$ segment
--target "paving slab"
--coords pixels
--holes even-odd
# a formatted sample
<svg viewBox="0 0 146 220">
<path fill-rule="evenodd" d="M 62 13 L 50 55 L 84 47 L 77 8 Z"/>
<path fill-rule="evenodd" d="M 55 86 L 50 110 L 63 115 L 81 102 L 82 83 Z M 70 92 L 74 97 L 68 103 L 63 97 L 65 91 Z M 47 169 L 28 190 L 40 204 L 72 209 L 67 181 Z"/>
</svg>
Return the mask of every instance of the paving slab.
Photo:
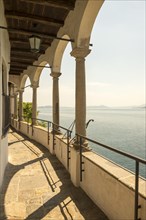
<svg viewBox="0 0 146 220">
<path fill-rule="evenodd" d="M 50 154 L 46 148 L 39 144 L 12 130 L 11 129 L 8 136 L 9 138 L 9 161 L 7 166 L 0 196 L 0 219 L 3 220 L 7 219 L 12 220 L 19 220 L 23 219 L 30 220 L 41 220 L 39 219 L 48 220 L 105 220 L 109 219 L 105 215 L 90 199 L 81 188 L 76 188 L 71 182 L 69 174 L 55 156 Z"/>
</svg>

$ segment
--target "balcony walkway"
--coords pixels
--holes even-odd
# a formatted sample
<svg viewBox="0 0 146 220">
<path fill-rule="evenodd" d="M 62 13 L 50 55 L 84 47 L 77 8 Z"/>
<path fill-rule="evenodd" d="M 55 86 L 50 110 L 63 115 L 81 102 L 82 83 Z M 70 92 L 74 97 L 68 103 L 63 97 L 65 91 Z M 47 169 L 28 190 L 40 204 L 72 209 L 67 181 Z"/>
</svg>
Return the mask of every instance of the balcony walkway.
<svg viewBox="0 0 146 220">
<path fill-rule="evenodd" d="M 19 134 L 14 131 L 10 130 L 9 135 L 9 162 L 6 169 L 5 177 L 0 196 L 0 219 L 3 220 L 5 219 L 18 220 L 24 219 L 29 220 L 68 220 L 107 220 L 107 218 L 100 209 L 96 206 L 94 204 L 84 192 L 79 188 L 74 187 L 70 180 L 69 174 L 55 156 L 51 155 L 48 150 L 39 144 Z"/>
</svg>

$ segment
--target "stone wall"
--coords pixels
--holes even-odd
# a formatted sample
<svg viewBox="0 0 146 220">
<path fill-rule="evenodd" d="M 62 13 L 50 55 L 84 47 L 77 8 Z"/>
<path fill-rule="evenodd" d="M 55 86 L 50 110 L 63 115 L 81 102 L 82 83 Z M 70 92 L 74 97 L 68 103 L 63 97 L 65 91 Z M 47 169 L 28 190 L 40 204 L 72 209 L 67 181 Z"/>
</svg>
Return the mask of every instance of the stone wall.
<svg viewBox="0 0 146 220">
<path fill-rule="evenodd" d="M 69 158 L 69 167 L 67 167 L 67 140 L 61 135 L 55 135 L 54 143 L 55 144 L 53 149 L 53 134 L 49 131 L 49 143 L 48 140 L 48 133 L 45 129 L 38 126 L 34 126 L 32 134 L 32 128 L 27 129 L 27 125 L 25 122 L 21 122 L 21 126 L 20 131 L 29 137 L 42 144 L 53 154 L 55 154 L 60 161 L 66 168 L 70 174 L 71 180 L 75 186 L 80 187 L 84 190 L 89 197 L 96 203 L 110 219 L 121 220 L 125 219 L 130 220 L 134 219 L 134 201 L 135 177 L 133 173 L 102 157 L 98 155 L 91 151 L 84 152 L 82 157 L 83 161 L 83 166 L 82 181 L 80 181 L 80 155 L 79 151 L 75 149 L 71 144 L 68 151 L 70 151 Z M 139 204 L 141 207 L 139 210 L 139 217 L 142 220 L 146 220 L 146 180 L 139 178 Z"/>
</svg>

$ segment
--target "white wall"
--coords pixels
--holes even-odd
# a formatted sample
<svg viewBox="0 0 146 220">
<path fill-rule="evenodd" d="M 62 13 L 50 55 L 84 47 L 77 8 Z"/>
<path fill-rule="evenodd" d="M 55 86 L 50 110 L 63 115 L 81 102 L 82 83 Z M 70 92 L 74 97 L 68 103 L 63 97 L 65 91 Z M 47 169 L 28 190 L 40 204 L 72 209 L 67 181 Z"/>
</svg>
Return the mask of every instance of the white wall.
<svg viewBox="0 0 146 220">
<path fill-rule="evenodd" d="M 8 73 L 9 69 L 8 62 L 11 60 L 9 59 L 10 53 L 10 47 L 8 35 L 7 30 L 0 29 L 0 186 L 1 186 L 5 169 L 8 159 L 8 145 L 7 136 L 3 137 L 2 136 L 2 122 L 3 118 L 2 109 L 3 105 L 2 107 L 2 64 L 5 64 L 5 71 L 6 69 L 5 76 L 5 92 L 7 92 L 8 88 Z M 1 0 L 0 3 L 0 26 L 7 26 L 6 21 L 4 16 L 4 12 L 3 1 Z"/>
<path fill-rule="evenodd" d="M 125 219 L 130 220 L 134 219 L 134 211 L 135 191 L 134 193 L 135 185 L 135 177 L 132 172 L 131 172 L 96 154 L 92 152 L 85 152 L 83 157 L 84 165 L 83 180 L 80 184 L 83 189 L 88 195 L 107 215 L 109 219 L 116 220 L 121 220 Z M 139 204 L 143 206 L 139 211 L 139 217 L 144 220 L 146 217 L 146 192 L 144 189 L 144 184 L 146 188 L 146 181 L 140 178 L 139 200 Z"/>
</svg>

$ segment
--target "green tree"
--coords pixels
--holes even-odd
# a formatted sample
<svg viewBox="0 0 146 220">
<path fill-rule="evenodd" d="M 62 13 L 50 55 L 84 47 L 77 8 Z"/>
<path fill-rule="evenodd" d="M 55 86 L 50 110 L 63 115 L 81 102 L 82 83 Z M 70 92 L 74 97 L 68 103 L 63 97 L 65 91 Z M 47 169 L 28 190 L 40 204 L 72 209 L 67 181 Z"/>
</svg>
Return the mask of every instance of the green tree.
<svg viewBox="0 0 146 220">
<path fill-rule="evenodd" d="M 30 102 L 23 102 L 23 116 L 24 120 L 30 123 L 32 123 L 32 103 Z M 47 127 L 47 123 L 43 121 L 38 121 L 38 125 L 39 125 L 43 127 Z M 40 111 L 37 111 L 37 116 L 39 112 Z"/>
<path fill-rule="evenodd" d="M 23 117 L 25 121 L 31 122 L 32 120 L 32 103 L 30 102 L 23 102 Z"/>
</svg>

